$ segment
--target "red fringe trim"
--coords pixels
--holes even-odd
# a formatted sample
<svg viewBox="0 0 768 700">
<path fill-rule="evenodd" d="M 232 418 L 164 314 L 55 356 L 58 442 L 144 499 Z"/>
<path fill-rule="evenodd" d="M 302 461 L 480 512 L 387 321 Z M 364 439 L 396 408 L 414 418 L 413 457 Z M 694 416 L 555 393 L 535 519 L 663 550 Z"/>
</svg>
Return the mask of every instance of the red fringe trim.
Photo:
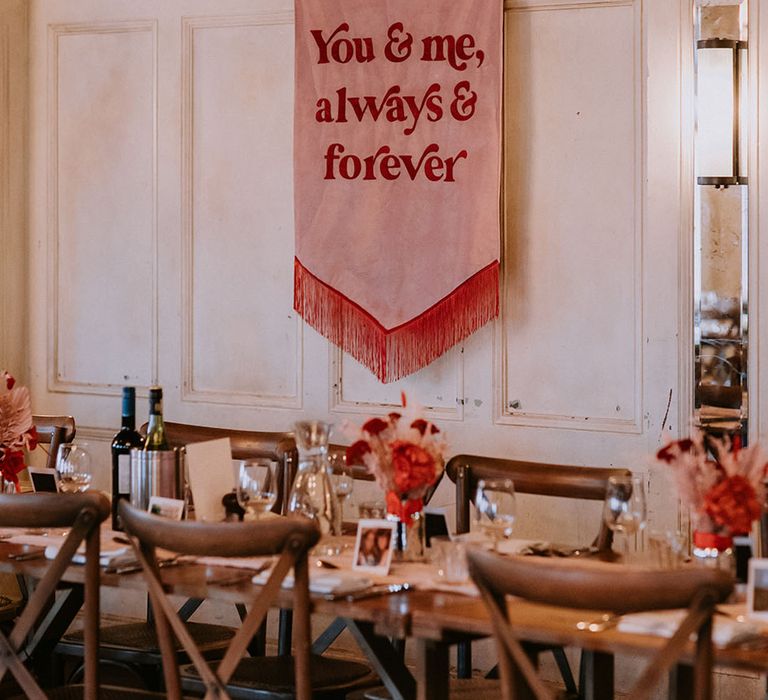
<svg viewBox="0 0 768 700">
<path fill-rule="evenodd" d="M 313 328 L 367 367 L 384 383 L 392 382 L 423 368 L 491 320 L 499 315 L 499 262 L 495 261 L 472 276 L 441 300 L 418 316 L 399 326 L 388 330 L 364 309 L 316 277 L 295 258 L 294 275 L 294 308 Z"/>
</svg>

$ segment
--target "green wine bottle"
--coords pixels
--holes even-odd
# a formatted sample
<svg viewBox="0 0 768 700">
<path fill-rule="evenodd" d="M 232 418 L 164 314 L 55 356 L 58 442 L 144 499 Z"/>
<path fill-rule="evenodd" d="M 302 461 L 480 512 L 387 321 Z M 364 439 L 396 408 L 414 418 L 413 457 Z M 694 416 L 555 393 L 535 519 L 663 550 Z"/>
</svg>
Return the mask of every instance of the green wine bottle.
<svg viewBox="0 0 768 700">
<path fill-rule="evenodd" d="M 171 450 L 166 437 L 163 419 L 163 410 L 162 403 L 163 395 L 162 388 L 158 386 L 152 386 L 149 391 L 149 419 L 146 437 L 142 448 L 146 451 L 162 451 Z"/>
</svg>

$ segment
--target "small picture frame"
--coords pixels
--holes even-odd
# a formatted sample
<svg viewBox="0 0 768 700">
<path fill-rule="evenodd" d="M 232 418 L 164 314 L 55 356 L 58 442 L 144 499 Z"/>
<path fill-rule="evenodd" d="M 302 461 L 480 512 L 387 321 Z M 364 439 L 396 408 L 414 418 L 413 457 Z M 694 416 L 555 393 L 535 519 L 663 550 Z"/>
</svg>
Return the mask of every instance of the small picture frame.
<svg viewBox="0 0 768 700">
<path fill-rule="evenodd" d="M 174 520 L 180 521 L 183 515 L 185 504 L 183 500 L 174 499 L 156 496 L 151 496 L 147 510 L 152 514 Z"/>
<path fill-rule="evenodd" d="M 353 559 L 353 570 L 364 571 L 378 575 L 388 575 L 394 550 L 396 533 L 396 522 L 380 519 L 363 519 L 358 522 L 356 540 Z"/>
<path fill-rule="evenodd" d="M 34 492 L 51 492 L 55 493 L 60 491 L 59 475 L 56 469 L 50 468 L 29 467 L 28 470 Z"/>
<path fill-rule="evenodd" d="M 749 618 L 764 621 L 768 621 L 768 558 L 752 558 L 749 562 L 749 568 L 747 590 L 747 614 Z"/>
</svg>

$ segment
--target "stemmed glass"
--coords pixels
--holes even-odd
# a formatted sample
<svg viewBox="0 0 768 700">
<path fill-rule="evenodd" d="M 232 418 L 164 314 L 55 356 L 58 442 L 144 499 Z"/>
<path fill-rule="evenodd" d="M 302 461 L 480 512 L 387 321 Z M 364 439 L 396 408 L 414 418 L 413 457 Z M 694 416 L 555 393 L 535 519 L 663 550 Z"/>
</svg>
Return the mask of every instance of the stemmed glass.
<svg viewBox="0 0 768 700">
<path fill-rule="evenodd" d="M 57 452 L 56 467 L 59 477 L 60 491 L 64 493 L 82 493 L 88 489 L 92 479 L 91 458 L 88 443 L 65 443 L 60 445 Z"/>
<path fill-rule="evenodd" d="M 346 454 L 337 452 L 329 454 L 329 459 L 334 487 L 336 497 L 339 503 L 339 520 L 343 525 L 344 517 L 344 503 L 352 494 L 354 485 L 354 481 L 351 470 L 346 463 Z M 341 535 L 340 528 L 337 534 Z"/>
<path fill-rule="evenodd" d="M 605 497 L 603 511 L 603 519 L 608 528 L 623 535 L 623 553 L 625 560 L 629 558 L 629 538 L 643 528 L 646 523 L 647 511 L 644 485 L 641 478 L 637 476 L 620 476 L 618 477 L 609 477 Z"/>
<path fill-rule="evenodd" d="M 509 479 L 478 480 L 475 498 L 475 518 L 478 525 L 486 535 L 492 538 L 494 546 L 494 551 L 498 551 L 498 541 L 511 535 L 515 519 L 516 509 L 515 494 L 513 482 Z"/>
<path fill-rule="evenodd" d="M 263 459 L 245 460 L 241 466 L 237 486 L 237 500 L 239 504 L 247 513 L 251 513 L 257 521 L 264 514 L 271 510 L 277 499 L 278 492 L 277 475 L 277 465 L 273 460 Z"/>
</svg>

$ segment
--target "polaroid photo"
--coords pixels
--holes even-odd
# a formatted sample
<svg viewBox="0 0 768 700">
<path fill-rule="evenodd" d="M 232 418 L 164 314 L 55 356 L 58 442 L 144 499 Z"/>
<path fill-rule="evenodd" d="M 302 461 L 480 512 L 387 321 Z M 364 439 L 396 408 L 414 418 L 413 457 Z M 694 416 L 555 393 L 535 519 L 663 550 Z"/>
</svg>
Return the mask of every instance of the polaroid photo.
<svg viewBox="0 0 768 700">
<path fill-rule="evenodd" d="M 391 521 L 374 519 L 363 519 L 358 522 L 356 541 L 353 560 L 353 569 L 380 575 L 388 575 L 394 550 L 397 524 Z"/>
<path fill-rule="evenodd" d="M 29 467 L 28 470 L 34 492 L 59 492 L 60 488 L 58 472 L 52 468 L 43 468 Z"/>
<path fill-rule="evenodd" d="M 764 558 L 752 558 L 749 562 L 749 568 L 747 590 L 747 616 L 752 619 L 768 621 L 768 559 Z"/>
<path fill-rule="evenodd" d="M 147 510 L 152 514 L 174 520 L 181 520 L 183 515 L 185 502 L 181 500 L 155 496 L 151 496 Z"/>
</svg>

